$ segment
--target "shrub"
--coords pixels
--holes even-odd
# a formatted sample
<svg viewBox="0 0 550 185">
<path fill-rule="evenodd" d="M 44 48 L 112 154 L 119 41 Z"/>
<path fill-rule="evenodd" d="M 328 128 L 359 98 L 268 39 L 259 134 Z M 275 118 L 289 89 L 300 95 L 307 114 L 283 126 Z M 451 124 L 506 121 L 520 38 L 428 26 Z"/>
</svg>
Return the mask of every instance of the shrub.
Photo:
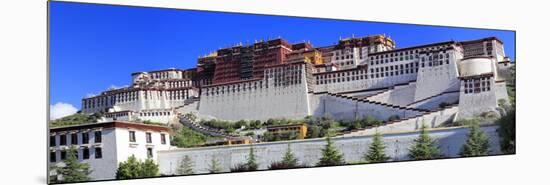
<svg viewBox="0 0 550 185">
<path fill-rule="evenodd" d="M 77 182 L 86 181 L 90 180 L 89 175 L 92 171 L 88 163 L 82 163 L 78 161 L 78 154 L 76 148 L 73 147 L 68 150 L 66 155 L 67 157 L 63 162 L 63 166 L 59 167 L 55 166 L 51 168 L 62 178 L 58 180 L 57 176 L 52 177 L 52 182 L 60 183 L 61 182 L 67 183 L 68 182 Z"/>
<path fill-rule="evenodd" d="M 385 146 L 382 140 L 382 135 L 378 133 L 376 133 L 373 138 L 373 142 L 371 143 L 369 147 L 369 151 L 363 156 L 364 160 L 370 163 L 377 162 L 384 162 L 390 159 L 385 153 Z"/>
<path fill-rule="evenodd" d="M 515 136 L 516 128 L 516 124 L 515 122 L 516 118 L 515 113 L 515 109 L 511 109 L 511 110 L 507 112 L 507 114 L 501 117 L 497 122 L 499 124 L 498 133 L 500 140 L 501 151 L 504 153 L 515 153 L 516 143 L 516 134 Z"/>
<path fill-rule="evenodd" d="M 176 170 L 176 174 L 179 175 L 187 175 L 194 174 L 193 168 L 194 166 L 194 164 L 191 158 L 187 155 L 186 155 L 179 161 L 178 166 L 178 167 Z"/>
<path fill-rule="evenodd" d="M 319 166 L 330 166 L 341 165 L 345 164 L 345 162 L 343 156 L 339 151 L 334 148 L 333 143 L 330 136 L 327 136 L 326 139 L 327 144 L 326 144 L 324 149 L 322 149 L 322 156 L 319 161 L 316 165 Z"/>
<path fill-rule="evenodd" d="M 119 167 L 117 168 L 116 175 L 116 179 L 128 179 L 148 177 L 153 177 L 158 176 L 160 175 L 159 170 L 159 168 L 157 164 L 155 164 L 153 160 L 149 158 L 142 162 L 138 160 L 132 155 L 124 162 L 119 163 Z"/>
<path fill-rule="evenodd" d="M 184 148 L 193 147 L 199 146 L 203 144 L 211 137 L 209 137 L 199 132 L 193 130 L 187 127 L 182 127 L 176 134 L 171 137 L 171 145 L 179 147 L 186 147 Z"/>
<path fill-rule="evenodd" d="M 446 102 L 442 102 L 439 104 L 439 108 L 444 108 L 451 105 L 450 103 Z"/>
<path fill-rule="evenodd" d="M 237 165 L 231 168 L 230 169 L 231 172 L 240 172 L 253 171 L 251 170 L 250 170 L 248 166 L 245 164 L 237 164 Z"/>
<path fill-rule="evenodd" d="M 418 138 L 414 139 L 414 143 L 413 147 L 409 149 L 409 157 L 414 160 L 417 160 L 432 159 L 441 157 L 437 141 L 429 136 L 427 129 L 425 125 L 422 125 L 421 132 Z"/>
<path fill-rule="evenodd" d="M 256 156 L 255 156 L 253 148 L 251 146 L 249 153 L 247 157 L 247 162 L 245 163 L 238 164 L 230 169 L 231 172 L 239 172 L 250 171 L 254 171 L 258 169 L 258 166 L 256 162 Z"/>
<path fill-rule="evenodd" d="M 487 155 L 489 151 L 489 141 L 487 135 L 480 129 L 478 124 L 472 124 L 471 126 L 470 124 L 470 129 L 467 140 L 466 141 L 464 145 L 463 145 L 459 154 L 464 157 L 475 156 Z"/>
<path fill-rule="evenodd" d="M 282 161 L 274 162 L 267 168 L 269 169 L 288 169 L 301 167 L 302 166 L 298 165 L 298 160 L 291 151 L 290 144 L 288 144 L 288 147 L 286 152 L 284 156 L 283 157 Z"/>
<path fill-rule="evenodd" d="M 388 118 L 388 122 L 389 121 L 399 120 L 400 118 L 400 116 L 398 115 L 392 115 Z"/>
</svg>

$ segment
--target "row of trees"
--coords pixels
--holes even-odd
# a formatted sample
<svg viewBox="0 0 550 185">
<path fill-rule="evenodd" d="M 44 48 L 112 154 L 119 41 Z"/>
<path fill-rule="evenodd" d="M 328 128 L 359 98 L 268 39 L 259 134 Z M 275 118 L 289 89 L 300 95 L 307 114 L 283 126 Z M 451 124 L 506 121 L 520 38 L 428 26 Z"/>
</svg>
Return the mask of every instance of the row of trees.
<svg viewBox="0 0 550 185">
<path fill-rule="evenodd" d="M 92 172 L 88 164 L 78 162 L 76 155 L 76 149 L 72 148 L 67 151 L 67 158 L 63 161 L 63 165 L 52 167 L 57 174 L 51 178 L 53 183 L 66 182 L 78 182 L 90 180 L 88 176 Z M 119 164 L 116 174 L 116 179 L 130 179 L 160 176 L 158 165 L 150 158 L 143 161 L 138 160 L 132 155 L 126 161 Z M 409 157 L 413 160 L 419 160 L 432 159 L 444 157 L 441 153 L 439 149 L 437 140 L 431 138 L 425 126 L 423 126 L 419 136 L 414 140 L 414 144 L 409 150 Z M 489 139 L 476 123 L 470 125 L 468 137 L 461 149 L 459 155 L 466 157 L 487 155 L 489 152 Z M 343 154 L 335 148 L 334 144 L 330 136 L 326 136 L 326 146 L 321 151 L 322 156 L 316 164 L 316 166 L 333 166 L 346 164 Z M 391 159 L 385 153 L 385 147 L 381 134 L 377 133 L 374 137 L 363 157 L 364 162 L 369 163 L 385 162 Z M 304 167 L 294 155 L 289 144 L 286 151 L 281 160 L 271 163 L 267 169 L 284 169 Z M 245 163 L 236 165 L 229 170 L 233 172 L 253 171 L 258 169 L 257 157 L 252 147 L 251 147 Z M 194 174 L 194 164 L 190 156 L 185 155 L 180 161 L 176 170 L 176 174 L 181 175 L 187 175 Z M 208 169 L 209 173 L 218 173 L 222 171 L 221 164 L 217 158 L 212 157 Z"/>
<path fill-rule="evenodd" d="M 440 152 L 437 140 L 431 138 L 425 126 L 423 126 L 419 136 L 414 140 L 414 144 L 409 150 L 409 158 L 412 160 L 421 160 L 441 158 L 444 157 Z M 465 157 L 487 155 L 489 152 L 489 142 L 488 138 L 480 128 L 478 124 L 472 124 L 469 128 L 469 132 L 467 140 L 461 149 L 459 155 Z M 391 158 L 385 154 L 385 147 L 381 134 L 377 133 L 373 136 L 373 140 L 362 158 L 364 163 L 375 163 L 388 161 Z M 321 152 L 322 156 L 315 165 L 318 166 L 333 166 L 346 164 L 343 154 L 335 148 L 334 144 L 330 136 L 325 138 L 327 143 Z M 293 153 L 289 144 L 285 153 L 280 161 L 272 162 L 267 169 L 287 169 L 305 167 L 307 166 L 300 163 Z M 252 147 L 251 147 L 245 163 L 238 164 L 229 169 L 232 172 L 254 171 L 258 169 L 257 158 Z M 182 160 L 180 167 L 178 167 L 177 174 L 184 175 L 193 174 L 193 163 L 189 157 L 185 156 Z M 221 171 L 219 162 L 213 157 L 209 169 L 210 173 L 217 173 Z"/>
</svg>

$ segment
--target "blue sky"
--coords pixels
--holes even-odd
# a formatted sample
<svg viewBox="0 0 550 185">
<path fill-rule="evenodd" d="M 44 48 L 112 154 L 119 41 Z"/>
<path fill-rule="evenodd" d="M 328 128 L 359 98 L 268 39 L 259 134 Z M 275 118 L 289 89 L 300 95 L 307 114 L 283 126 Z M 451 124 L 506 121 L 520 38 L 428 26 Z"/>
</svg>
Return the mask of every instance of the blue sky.
<svg viewBox="0 0 550 185">
<path fill-rule="evenodd" d="M 50 2 L 50 95 L 52 104 L 60 102 L 68 103 L 80 109 L 81 98 L 89 94 L 97 94 L 112 86 L 118 87 L 130 84 L 132 72 L 155 70 L 169 68 L 191 68 L 195 66 L 198 56 L 203 55 L 222 47 L 231 46 L 238 43 L 252 43 L 256 40 L 281 37 L 293 42 L 309 41 L 315 46 L 324 46 L 336 43 L 339 37 L 362 36 L 377 34 L 387 34 L 395 41 L 398 48 L 452 40 L 467 40 L 495 36 L 504 41 L 506 54 L 515 61 L 515 32 L 507 31 L 398 24 L 305 18 L 197 11 L 166 9 L 57 2 Z"/>
</svg>

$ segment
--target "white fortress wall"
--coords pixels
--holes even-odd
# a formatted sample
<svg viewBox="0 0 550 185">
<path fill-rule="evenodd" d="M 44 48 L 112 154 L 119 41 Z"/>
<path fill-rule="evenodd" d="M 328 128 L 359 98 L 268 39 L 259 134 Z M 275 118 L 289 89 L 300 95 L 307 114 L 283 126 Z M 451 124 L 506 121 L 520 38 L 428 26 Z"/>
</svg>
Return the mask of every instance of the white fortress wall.
<svg viewBox="0 0 550 185">
<path fill-rule="evenodd" d="M 88 98 L 83 100 L 83 112 L 88 113 L 93 113 L 103 111 L 105 111 L 110 108 L 114 108 L 114 111 L 118 111 L 129 110 L 137 112 L 137 111 L 153 109 L 167 109 L 183 105 L 187 99 L 198 95 L 195 89 L 189 88 L 181 88 L 177 89 L 153 90 L 131 90 L 127 93 L 124 89 L 112 92 L 108 92 L 103 95 L 99 95 L 95 97 Z"/>
<path fill-rule="evenodd" d="M 458 76 L 459 76 L 457 64 L 456 62 L 460 60 L 462 56 L 459 51 L 455 49 L 448 49 L 436 51 L 437 52 L 432 51 L 420 54 L 421 61 L 417 79 L 417 86 L 415 94 L 415 102 L 440 93 L 455 91 L 459 90 L 459 83 Z"/>
<path fill-rule="evenodd" d="M 171 109 L 153 109 L 149 110 L 144 110 L 136 113 L 137 118 L 143 121 L 147 121 L 146 120 L 154 122 L 165 123 L 173 123 L 177 120 L 177 116 L 175 112 Z"/>
<path fill-rule="evenodd" d="M 406 106 L 408 104 L 413 102 L 414 100 L 414 94 L 416 90 L 416 82 L 412 82 L 405 85 L 402 85 L 396 86 L 390 91 L 389 96 L 387 101 L 390 105 L 391 104 L 402 106 Z"/>
<path fill-rule="evenodd" d="M 454 91 L 456 92 L 449 92 L 443 93 L 415 102 L 412 103 L 407 105 L 407 107 L 432 110 L 439 108 L 439 105 L 444 102 L 448 104 L 453 104 L 458 102 L 459 100 L 460 95 L 459 91 Z"/>
<path fill-rule="evenodd" d="M 220 163 L 224 172 L 229 172 L 230 168 L 238 164 L 245 163 L 251 147 L 253 147 L 257 161 L 260 170 L 267 169 L 271 162 L 280 161 L 287 149 L 289 143 L 292 151 L 299 161 L 300 164 L 304 164 L 308 166 L 314 166 L 318 161 L 321 156 L 321 151 L 327 143 L 323 137 L 316 139 L 298 140 L 244 145 L 222 146 L 195 148 L 190 148 L 161 151 L 158 152 L 158 161 L 161 174 L 171 175 L 175 173 L 179 162 L 186 154 L 194 161 L 194 166 L 193 170 L 197 173 L 208 173 L 208 166 L 214 156 Z M 445 156 L 452 157 L 457 157 L 461 147 L 467 138 L 468 128 L 453 128 L 430 131 L 430 136 L 438 140 L 440 150 Z M 345 161 L 349 163 L 361 161 L 363 156 L 372 140 L 372 136 L 361 136 L 357 137 L 347 137 L 333 138 L 334 145 L 339 151 L 343 153 Z M 408 150 L 414 143 L 414 139 L 418 137 L 419 133 L 415 132 L 412 133 L 388 134 L 382 137 L 386 147 L 385 152 L 392 160 L 408 160 Z M 490 154 L 500 154 L 498 136 L 495 125 L 481 128 L 488 136 L 490 140 Z"/>
<path fill-rule="evenodd" d="M 457 105 L 453 107 L 448 108 L 441 110 L 428 113 L 407 119 L 403 120 L 397 120 L 386 125 L 381 126 L 354 132 L 348 134 L 344 134 L 343 137 L 357 136 L 368 135 L 372 135 L 378 132 L 383 134 L 388 133 L 410 132 L 419 130 L 424 124 L 429 128 L 435 128 L 446 122 L 454 121 L 459 109 Z"/>
<path fill-rule="evenodd" d="M 384 88 L 391 87 L 397 84 L 401 84 L 416 80 L 416 73 L 411 69 L 408 71 L 411 73 L 400 73 L 395 67 L 396 73 L 392 72 L 393 75 L 383 77 L 374 75 L 370 68 L 368 69 L 364 67 L 360 67 L 358 68 L 332 72 L 328 72 L 315 74 L 316 82 L 314 86 L 314 92 L 325 92 L 338 93 L 354 91 L 358 91 L 368 89 Z"/>
<path fill-rule="evenodd" d="M 243 119 L 256 120 L 266 120 L 270 118 L 281 118 L 300 119 L 310 114 L 309 108 L 308 91 L 306 80 L 304 65 L 295 65 L 302 67 L 292 73 L 281 73 L 276 67 L 274 72 L 266 72 L 265 79 L 248 82 L 241 82 L 229 85 L 222 85 L 203 88 L 199 108 L 199 114 L 210 115 L 219 119 L 228 120 L 239 120 Z M 249 87 L 253 86 L 257 88 L 242 88 L 245 86 Z M 232 89 L 237 86 L 235 92 Z"/>
<path fill-rule="evenodd" d="M 313 116 L 318 117 L 329 116 L 335 119 L 342 120 L 351 120 L 360 119 L 367 116 L 372 116 L 380 120 L 387 120 L 390 116 L 397 115 L 402 118 L 415 116 L 421 114 L 420 112 L 413 110 L 406 109 L 390 106 L 392 105 L 383 105 L 379 103 L 367 102 L 359 100 L 355 100 L 350 97 L 345 97 L 328 94 L 318 94 L 313 96 L 316 101 L 312 101 L 313 105 Z"/>
<path fill-rule="evenodd" d="M 383 102 L 387 103 L 389 101 L 391 93 L 393 90 L 394 89 L 389 89 L 386 91 L 384 91 L 366 98 L 367 99 L 372 101 Z"/>
<path fill-rule="evenodd" d="M 368 90 L 358 91 L 353 91 L 341 93 L 338 94 L 342 94 L 347 96 L 358 97 L 365 97 L 374 95 L 382 92 L 388 90 L 386 89 L 372 89 L 374 90 L 366 89 Z"/>
<path fill-rule="evenodd" d="M 495 90 L 495 94 L 497 102 L 502 99 L 506 102 L 508 103 L 510 102 L 507 89 L 506 87 L 506 83 L 507 82 L 503 81 L 498 82 L 498 81 L 494 83 Z"/>
<path fill-rule="evenodd" d="M 484 91 L 475 92 L 473 88 L 468 93 L 468 88 L 466 88 L 466 83 L 474 83 L 473 81 L 467 82 L 463 79 L 461 85 L 459 107 L 460 109 L 459 118 L 470 118 L 473 116 L 477 116 L 481 113 L 486 112 L 495 111 L 495 109 L 498 105 L 498 102 L 495 83 L 494 79 L 491 75 L 490 77 L 480 77 L 475 79 L 485 78 L 487 80 L 481 80 L 481 83 L 486 82 L 491 86 Z M 480 88 L 483 89 L 483 87 Z"/>
</svg>

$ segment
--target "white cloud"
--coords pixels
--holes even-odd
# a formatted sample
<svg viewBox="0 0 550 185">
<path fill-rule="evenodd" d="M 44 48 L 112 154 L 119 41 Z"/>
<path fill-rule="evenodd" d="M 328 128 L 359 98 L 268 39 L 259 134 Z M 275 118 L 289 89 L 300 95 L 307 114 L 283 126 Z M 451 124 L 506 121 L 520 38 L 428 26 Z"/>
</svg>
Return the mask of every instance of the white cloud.
<svg viewBox="0 0 550 185">
<path fill-rule="evenodd" d="M 52 105 L 50 105 L 50 120 L 54 120 L 60 118 L 76 113 L 78 110 L 77 108 L 70 104 L 61 102 L 57 102 L 56 104 Z"/>
</svg>

